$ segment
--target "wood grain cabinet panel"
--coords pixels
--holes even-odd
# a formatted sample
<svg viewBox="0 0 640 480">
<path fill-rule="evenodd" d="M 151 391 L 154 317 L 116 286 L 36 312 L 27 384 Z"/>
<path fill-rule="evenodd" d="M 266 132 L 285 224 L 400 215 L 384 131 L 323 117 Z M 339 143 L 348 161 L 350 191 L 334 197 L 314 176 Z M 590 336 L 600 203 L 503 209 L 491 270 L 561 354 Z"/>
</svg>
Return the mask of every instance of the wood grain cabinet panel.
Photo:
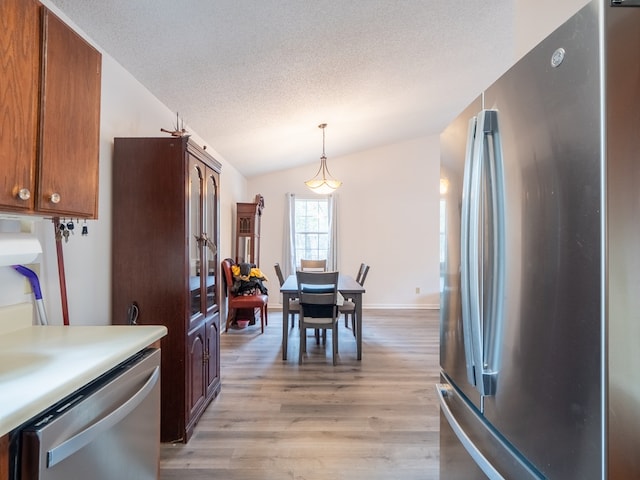
<svg viewBox="0 0 640 480">
<path fill-rule="evenodd" d="M 189 422 L 195 426 L 195 420 L 199 412 L 203 409 L 203 405 L 206 399 L 206 388 L 205 384 L 206 378 L 206 363 L 207 349 L 205 337 L 206 333 L 204 322 L 197 328 L 188 334 L 189 363 L 187 371 L 189 375 L 187 393 L 188 391 L 187 405 Z M 190 431 L 193 427 L 189 424 L 186 429 Z"/>
<path fill-rule="evenodd" d="M 0 177 L 0 206 L 7 210 L 33 210 L 34 201 L 35 165 L 38 128 L 38 114 L 41 34 L 39 24 L 40 5 L 38 1 L 24 0 L 1 0 L 0 8 L 0 169 L 3 173 Z"/>
<path fill-rule="evenodd" d="M 205 321 L 205 325 L 206 333 L 205 337 L 207 344 L 207 356 L 205 359 L 206 367 L 205 371 L 207 378 L 205 385 L 207 389 L 205 396 L 211 399 L 216 393 L 215 389 L 219 388 L 220 382 L 220 315 L 209 316 Z"/>
<path fill-rule="evenodd" d="M 43 6 L 43 72 L 41 102 L 41 132 L 38 167 L 38 192 L 36 207 L 38 211 L 59 216 L 73 216 L 97 219 L 98 193 L 101 78 L 101 54 Z"/>
<path fill-rule="evenodd" d="M 35 0 L 1 0 L 0 5 L 0 131 L 0 165 L 3 175 L 0 181 L 0 210 L 29 214 L 40 214 L 84 218 L 97 218 L 100 118 L 101 74 L 101 54 L 45 7 Z"/>
</svg>

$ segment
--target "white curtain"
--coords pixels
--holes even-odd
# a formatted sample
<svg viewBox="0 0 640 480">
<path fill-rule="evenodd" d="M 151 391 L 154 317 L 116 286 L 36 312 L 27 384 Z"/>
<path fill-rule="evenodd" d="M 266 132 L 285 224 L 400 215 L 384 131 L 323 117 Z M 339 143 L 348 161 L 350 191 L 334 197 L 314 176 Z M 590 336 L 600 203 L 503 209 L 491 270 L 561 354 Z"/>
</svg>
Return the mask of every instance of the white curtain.
<svg viewBox="0 0 640 480">
<path fill-rule="evenodd" d="M 338 270 L 338 236 L 337 200 L 337 196 L 333 194 L 328 196 L 329 218 L 329 246 L 327 258 L 327 270 L 332 271 Z"/>
<path fill-rule="evenodd" d="M 295 202 L 296 198 L 295 194 L 287 193 L 285 201 L 285 215 L 283 239 L 283 260 L 282 264 L 283 274 L 285 278 L 294 273 L 299 259 L 296 258 L 295 239 Z M 327 269 L 330 271 L 338 269 L 338 233 L 337 200 L 337 196 L 332 194 L 328 196 L 329 218 L 329 245 L 327 263 Z"/>
<path fill-rule="evenodd" d="M 296 269 L 295 246 L 295 194 L 286 193 L 285 206 L 284 232 L 283 237 L 283 258 L 282 265 L 283 275 L 285 279 L 290 275 L 294 273 Z"/>
</svg>

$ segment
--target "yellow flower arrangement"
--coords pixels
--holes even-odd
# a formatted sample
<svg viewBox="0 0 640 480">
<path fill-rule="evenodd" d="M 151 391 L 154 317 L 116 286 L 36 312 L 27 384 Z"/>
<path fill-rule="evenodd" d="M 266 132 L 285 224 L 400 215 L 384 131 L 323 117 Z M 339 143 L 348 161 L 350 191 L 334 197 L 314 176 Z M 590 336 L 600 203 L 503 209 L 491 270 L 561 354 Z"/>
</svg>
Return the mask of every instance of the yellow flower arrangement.
<svg viewBox="0 0 640 480">
<path fill-rule="evenodd" d="M 267 277 L 263 274 L 259 268 L 255 267 L 251 268 L 248 275 L 241 275 L 241 271 L 239 265 L 232 265 L 232 273 L 235 278 L 246 281 L 253 277 L 264 281 L 268 281 Z"/>
</svg>

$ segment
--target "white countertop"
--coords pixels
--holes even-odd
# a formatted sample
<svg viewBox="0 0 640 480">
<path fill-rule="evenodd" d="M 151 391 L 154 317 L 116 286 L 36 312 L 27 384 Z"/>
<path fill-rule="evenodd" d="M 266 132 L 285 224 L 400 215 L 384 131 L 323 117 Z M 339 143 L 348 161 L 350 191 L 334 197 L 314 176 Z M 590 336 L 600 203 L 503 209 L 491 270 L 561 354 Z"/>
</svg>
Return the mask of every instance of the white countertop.
<svg viewBox="0 0 640 480">
<path fill-rule="evenodd" d="M 0 436 L 6 434 L 65 397 L 166 335 L 167 329 L 163 326 L 30 326 L 0 335 Z"/>
</svg>

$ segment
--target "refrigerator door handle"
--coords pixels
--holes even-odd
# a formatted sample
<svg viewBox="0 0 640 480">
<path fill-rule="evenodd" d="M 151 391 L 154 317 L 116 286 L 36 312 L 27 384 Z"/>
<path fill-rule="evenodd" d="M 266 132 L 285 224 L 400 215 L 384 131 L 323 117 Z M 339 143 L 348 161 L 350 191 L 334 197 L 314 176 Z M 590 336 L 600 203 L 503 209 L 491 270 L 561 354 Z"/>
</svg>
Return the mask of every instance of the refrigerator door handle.
<svg viewBox="0 0 640 480">
<path fill-rule="evenodd" d="M 483 227 L 484 209 L 483 193 L 484 147 L 484 110 L 478 114 L 476 118 L 470 167 L 468 238 L 469 245 L 466 254 L 466 262 L 468 262 L 468 277 L 469 303 L 468 326 L 470 350 L 472 356 L 471 361 L 475 372 L 473 384 L 480 393 L 484 395 L 482 376 L 483 368 L 483 299 L 482 256 Z"/>
<path fill-rule="evenodd" d="M 127 416 L 143 401 L 159 380 L 160 374 L 160 367 L 155 367 L 142 387 L 128 399 L 109 414 L 97 422 L 56 446 L 47 451 L 47 468 L 50 468 L 66 459 L 94 440 L 97 436 L 111 428 Z"/>
<path fill-rule="evenodd" d="M 472 385 L 476 385 L 476 378 L 471 327 L 471 290 L 472 284 L 470 278 L 470 230 L 471 188 L 472 168 L 474 153 L 477 117 L 473 117 L 469 121 L 468 126 L 463 181 L 461 220 L 461 265 L 460 269 L 461 277 L 461 300 L 463 331 L 463 337 L 467 378 Z"/>
<path fill-rule="evenodd" d="M 501 341 L 504 322 L 504 314 L 503 310 L 504 302 L 505 264 L 506 259 L 505 244 L 506 231 L 505 222 L 505 197 L 504 164 L 499 124 L 499 117 L 498 110 L 484 110 L 484 131 L 485 145 L 487 149 L 487 174 L 488 206 L 492 220 L 489 229 L 489 243 L 487 251 L 490 258 L 488 264 L 489 271 L 488 302 L 487 308 L 488 316 L 483 332 L 484 338 L 483 373 L 482 378 L 486 395 L 492 395 L 496 392 L 502 341 Z"/>
<path fill-rule="evenodd" d="M 467 434 L 457 420 L 449 407 L 445 397 L 451 394 L 452 387 L 445 384 L 437 384 L 436 387 L 441 408 L 441 410 L 458 439 L 483 472 L 492 480 L 504 480 L 504 478 L 484 455 Z"/>
<path fill-rule="evenodd" d="M 503 319 L 502 308 L 504 292 L 505 231 L 503 158 L 498 123 L 498 110 L 483 110 L 477 115 L 473 153 L 471 162 L 468 260 L 469 264 L 468 287 L 470 292 L 469 301 L 469 317 L 471 339 L 472 361 L 475 368 L 475 387 L 482 396 L 494 395 L 496 390 L 500 353 L 500 341 Z M 485 265 L 489 274 L 485 276 Z"/>
</svg>

